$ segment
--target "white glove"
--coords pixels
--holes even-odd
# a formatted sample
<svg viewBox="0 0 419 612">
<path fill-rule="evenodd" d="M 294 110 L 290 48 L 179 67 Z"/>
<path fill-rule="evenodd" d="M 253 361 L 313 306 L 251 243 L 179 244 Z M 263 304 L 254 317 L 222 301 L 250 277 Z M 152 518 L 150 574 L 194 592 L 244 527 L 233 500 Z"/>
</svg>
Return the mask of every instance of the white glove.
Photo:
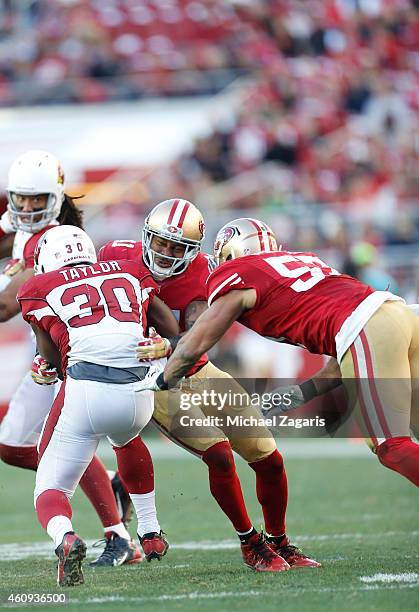
<svg viewBox="0 0 419 612">
<path fill-rule="evenodd" d="M 270 418 L 273 416 L 281 415 L 289 411 L 294 410 L 306 403 L 303 393 L 299 385 L 288 385 L 290 386 L 279 387 L 270 393 L 272 396 L 277 394 L 281 396 L 282 399 L 281 404 L 275 405 L 265 409 L 266 408 L 261 407 L 262 413 L 264 417 Z"/>
<path fill-rule="evenodd" d="M 135 391 L 142 391 L 147 390 L 158 391 L 167 390 L 168 388 L 166 384 L 163 379 L 163 375 L 164 367 L 162 364 L 157 366 L 151 366 L 148 371 L 144 379 L 135 383 Z"/>
<path fill-rule="evenodd" d="M 11 221 L 10 216 L 8 210 L 6 210 L 0 218 L 0 233 L 9 234 L 14 233 L 16 230 Z"/>
<path fill-rule="evenodd" d="M 31 376 L 34 381 L 38 384 L 43 385 L 50 385 L 55 384 L 58 380 L 58 374 L 57 369 L 42 357 L 40 355 L 36 355 L 33 361 L 31 371 Z"/>
</svg>

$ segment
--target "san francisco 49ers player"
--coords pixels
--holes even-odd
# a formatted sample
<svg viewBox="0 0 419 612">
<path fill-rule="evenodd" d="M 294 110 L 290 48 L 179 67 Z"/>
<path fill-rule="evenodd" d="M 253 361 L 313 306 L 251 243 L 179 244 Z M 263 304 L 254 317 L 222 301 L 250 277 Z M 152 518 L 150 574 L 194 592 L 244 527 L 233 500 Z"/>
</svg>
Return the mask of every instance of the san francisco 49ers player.
<svg viewBox="0 0 419 612">
<path fill-rule="evenodd" d="M 256 427 L 250 435 L 244 435 L 242 430 L 231 428 L 226 432 L 211 424 L 202 432 L 190 433 L 178 423 L 182 413 L 175 394 L 159 393 L 155 398 L 153 420 L 163 433 L 207 464 L 211 492 L 220 507 L 233 524 L 240 540 L 244 563 L 257 571 L 280 571 L 300 567 L 319 567 L 319 563 L 309 558 L 289 542 L 285 532 L 285 518 L 288 496 L 286 474 L 282 457 L 269 430 L 264 427 Z M 144 225 L 142 242 L 120 241 L 109 243 L 100 250 L 99 259 L 106 260 L 118 258 L 144 262 L 159 285 L 159 297 L 178 315 L 181 332 L 190 329 L 200 313 L 206 309 L 206 281 L 214 265 L 210 257 L 200 251 L 204 235 L 204 223 L 201 213 L 192 203 L 179 198 L 161 202 L 149 213 Z M 262 534 L 256 532 L 248 515 L 234 461 L 232 448 L 245 459 L 256 475 L 256 494 L 262 509 L 269 543 L 276 542 L 278 554 L 273 552 Z M 187 373 L 188 378 L 182 390 L 200 393 L 215 379 L 228 379 L 228 389 L 247 397 L 243 389 L 230 376 L 213 365 L 203 350 Z M 157 337 L 142 341 L 137 350 L 139 360 L 152 359 L 168 354 L 171 339 Z M 223 414 L 255 418 L 261 415 L 246 400 L 242 406 L 224 405 Z M 203 399 L 199 406 L 190 407 L 189 416 L 195 418 L 218 415 L 217 406 L 205 404 Z"/>
<path fill-rule="evenodd" d="M 33 260 L 35 247 L 39 239 L 49 228 L 67 223 L 78 227 L 82 227 L 82 217 L 72 198 L 65 193 L 64 174 L 59 161 L 50 153 L 39 150 L 30 150 L 17 158 L 10 167 L 7 186 L 8 206 L 0 221 L 0 257 L 13 257 L 0 276 L 0 322 L 7 321 L 20 312 L 16 296 L 20 288 L 33 274 Z M 44 420 L 49 411 L 56 393 L 56 373 L 49 370 L 47 365 L 38 356 L 34 363 L 32 374 L 27 372 L 11 399 L 8 411 L 0 426 L 0 457 L 6 464 L 36 471 L 38 462 L 37 444 Z M 122 522 L 106 469 L 98 458 L 94 457 L 81 482 L 81 487 L 93 505 L 103 525 L 106 541 L 105 549 L 94 563 L 96 567 L 118 565 L 124 562 L 133 562 L 141 560 L 141 554 Z"/>
<path fill-rule="evenodd" d="M 219 267 L 210 275 L 207 285 L 209 309 L 199 318 L 194 327 L 178 344 L 164 371 L 150 388 L 164 388 L 180 379 L 203 353 L 216 343 L 235 320 L 264 336 L 303 346 L 314 353 L 330 355 L 338 360 L 344 383 L 359 409 L 380 462 L 419 486 L 419 445 L 410 439 L 410 427 L 418 432 L 419 416 L 419 318 L 397 296 L 385 291 L 376 291 L 353 278 L 339 273 L 311 253 L 295 253 L 278 250 L 273 232 L 263 222 L 245 218 L 235 220 L 223 227 L 215 238 L 214 253 Z M 356 381 L 356 394 L 351 379 Z"/>
<path fill-rule="evenodd" d="M 178 325 L 170 309 L 154 295 L 157 288 L 147 268 L 139 262 L 113 261 L 98 263 L 93 243 L 85 232 L 73 226 L 65 225 L 47 230 L 40 239 L 35 254 L 35 276 L 24 284 L 17 295 L 24 319 L 32 325 L 41 356 L 63 372 L 64 380 L 45 423 L 39 447 L 40 461 L 36 475 L 35 506 L 38 519 L 55 543 L 58 560 L 58 583 L 64 587 L 83 583 L 81 564 L 86 552 L 86 545 L 74 532 L 71 520 L 72 512 L 69 501 L 80 479 L 94 456 L 100 439 L 107 435 L 114 448 L 120 474 L 128 490 L 138 518 L 138 530 L 141 540 L 158 537 L 168 548 L 156 519 L 151 473 L 142 467 L 151 461 L 148 451 L 138 434 L 151 418 L 153 410 L 153 393 L 138 391 L 138 383 L 154 365 L 139 366 L 134 351 L 139 339 L 143 338 L 147 325 L 147 311 L 153 312 L 169 332 L 176 333 Z"/>
</svg>

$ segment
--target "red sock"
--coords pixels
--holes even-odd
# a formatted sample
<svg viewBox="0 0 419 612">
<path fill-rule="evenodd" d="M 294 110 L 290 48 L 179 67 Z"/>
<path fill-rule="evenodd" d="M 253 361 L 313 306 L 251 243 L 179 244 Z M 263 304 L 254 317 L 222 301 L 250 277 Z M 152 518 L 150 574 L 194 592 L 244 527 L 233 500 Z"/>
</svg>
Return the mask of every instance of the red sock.
<svg viewBox="0 0 419 612">
<path fill-rule="evenodd" d="M 21 447 L 17 446 L 11 446 L 0 444 L 0 457 L 3 462 L 10 465 L 36 471 L 38 463 L 38 454 L 36 446 Z"/>
<path fill-rule="evenodd" d="M 80 486 L 94 507 L 104 527 L 107 527 L 119 524 L 121 520 L 112 488 L 110 480 L 104 465 L 97 456 L 94 456 L 90 464 L 86 470 L 80 481 Z"/>
<path fill-rule="evenodd" d="M 271 535 L 278 536 L 285 534 L 285 519 L 288 497 L 287 479 L 282 457 L 277 449 L 272 454 L 260 461 L 254 462 L 249 464 L 252 469 L 256 472 L 256 487 L 257 497 L 262 507 L 264 518 L 266 532 Z"/>
<path fill-rule="evenodd" d="M 47 490 L 40 494 L 36 500 L 36 514 L 41 525 L 45 530 L 49 522 L 54 516 L 65 516 L 71 519 L 72 517 L 72 510 L 68 498 L 62 491 L 51 489 L 52 490 Z"/>
<path fill-rule="evenodd" d="M 240 533 L 246 533 L 252 529 L 252 524 L 247 513 L 240 482 L 236 470 L 234 460 L 231 448 L 229 443 L 225 441 L 216 444 L 205 451 L 202 457 L 203 461 L 208 465 L 210 489 L 213 496 L 222 510 L 231 521 L 236 531 Z"/>
<path fill-rule="evenodd" d="M 152 459 L 148 449 L 139 435 L 123 447 L 113 447 L 116 454 L 119 474 L 122 482 L 127 491 L 133 494 L 144 494 L 154 491 L 154 469 Z"/>
<path fill-rule="evenodd" d="M 419 444 L 415 443 L 408 437 L 397 437 L 386 440 L 377 447 L 377 455 L 381 463 L 388 468 L 393 470 L 404 476 L 417 486 L 419 486 Z"/>
</svg>

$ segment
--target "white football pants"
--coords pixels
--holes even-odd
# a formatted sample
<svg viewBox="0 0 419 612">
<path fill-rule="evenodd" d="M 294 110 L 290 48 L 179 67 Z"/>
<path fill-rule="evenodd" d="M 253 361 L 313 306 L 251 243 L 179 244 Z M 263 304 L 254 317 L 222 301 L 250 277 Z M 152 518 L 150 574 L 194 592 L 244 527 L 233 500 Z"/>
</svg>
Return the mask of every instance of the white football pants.
<svg viewBox="0 0 419 612">
<path fill-rule="evenodd" d="M 56 489 L 65 493 L 68 497 L 72 496 L 84 472 L 90 463 L 96 451 L 100 438 L 107 436 L 112 445 L 121 447 L 137 436 L 152 417 L 154 402 L 154 394 L 150 391 L 137 391 L 141 383 L 113 384 L 83 380 L 75 380 L 69 377 L 61 387 L 43 429 L 39 448 L 41 457 L 37 472 L 34 496 L 36 500 L 41 493 L 49 489 Z"/>
<path fill-rule="evenodd" d="M 40 385 L 34 382 L 29 371 L 23 378 L 11 399 L 8 410 L 0 426 L 0 443 L 10 446 L 32 446 L 37 445 L 44 421 L 52 405 L 54 398 L 59 390 L 61 384 L 59 381 L 54 385 Z"/>
</svg>

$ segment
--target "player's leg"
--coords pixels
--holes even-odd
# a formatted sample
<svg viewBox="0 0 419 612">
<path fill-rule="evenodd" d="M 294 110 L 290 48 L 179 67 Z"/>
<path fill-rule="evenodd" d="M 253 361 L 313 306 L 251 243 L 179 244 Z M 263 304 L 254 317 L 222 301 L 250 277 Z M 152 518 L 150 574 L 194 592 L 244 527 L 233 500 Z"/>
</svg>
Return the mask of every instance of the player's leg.
<svg viewBox="0 0 419 612">
<path fill-rule="evenodd" d="M 199 378 L 195 375 L 186 381 L 180 392 L 164 392 L 155 394 L 155 407 L 152 420 L 163 434 L 196 457 L 200 457 L 208 467 L 208 476 L 211 493 L 221 509 L 230 520 L 240 540 L 243 558 L 246 565 L 257 571 L 281 571 L 288 568 L 288 564 L 267 545 L 262 535 L 257 533 L 252 524 L 248 515 L 230 444 L 220 429 L 211 425 L 196 428 L 181 424 L 180 418 L 186 415 L 191 419 L 204 419 L 205 415 L 201 406 L 190 405 L 187 411 L 181 411 L 180 393 L 185 401 L 193 393 L 197 399 L 201 386 Z"/>
<path fill-rule="evenodd" d="M 364 423 L 364 430 L 371 439 L 380 462 L 388 468 L 398 472 L 419 486 L 419 446 L 410 439 L 410 428 L 412 393 L 411 366 L 409 359 L 409 352 L 416 336 L 417 317 L 401 303 L 387 301 L 370 319 L 342 359 L 341 364 L 342 377 L 350 395 L 356 395 L 357 411 Z M 356 390 L 350 380 L 356 378 Z"/>
<path fill-rule="evenodd" d="M 232 425 L 224 429 L 232 447 L 249 465 L 256 475 L 256 494 L 262 509 L 268 541 L 277 553 L 286 559 L 292 567 L 318 567 L 320 564 L 306 556 L 298 549 L 291 545 L 286 535 L 286 513 L 288 498 L 288 488 L 286 472 L 282 455 L 278 450 L 274 439 L 270 431 L 263 425 L 248 426 Z M 227 373 L 210 363 L 195 376 L 203 375 L 209 380 L 220 382 L 223 378 L 221 388 L 233 401 L 228 400 L 221 411 L 224 416 L 229 416 L 232 423 L 235 417 L 240 416 L 248 422 L 252 419 L 255 423 L 260 421 L 260 412 L 250 403 L 250 399 L 244 388 Z M 218 410 L 214 405 L 204 405 L 203 412 L 207 415 L 215 415 Z M 219 387 L 212 382 L 211 387 Z"/>
<path fill-rule="evenodd" d="M 136 393 L 132 391 L 134 400 L 131 404 L 133 409 L 131 420 L 132 426 L 124 431 L 114 430 L 109 437 L 116 455 L 119 475 L 129 494 L 137 516 L 137 532 L 147 560 L 160 559 L 165 555 L 168 549 L 168 543 L 158 521 L 155 502 L 154 477 L 154 469 L 152 459 L 147 447 L 139 435 L 141 431 L 151 418 L 153 410 L 154 398 L 151 392 Z"/>
<path fill-rule="evenodd" d="M 36 471 L 38 462 L 38 454 L 36 446 L 38 442 L 43 423 L 53 402 L 55 393 L 54 386 L 39 385 L 34 382 L 28 372 L 22 380 L 11 399 L 8 411 L 0 426 L 0 457 L 6 464 Z"/>
<path fill-rule="evenodd" d="M 28 372 L 24 377 L 11 399 L 9 409 L 0 426 L 0 458 L 6 463 L 22 468 L 36 470 L 38 463 L 38 456 L 37 445 L 43 424 L 59 388 L 59 382 L 55 385 L 40 385 L 35 383 Z M 80 486 L 95 509 L 104 528 L 104 532 L 111 532 L 114 526 L 121 522 L 119 512 L 107 472 L 99 458 L 95 456 L 87 469 L 80 482 Z"/>
<path fill-rule="evenodd" d="M 34 496 L 36 513 L 41 525 L 52 539 L 55 545 L 55 551 L 58 558 L 58 583 L 62 586 L 75 586 L 83 583 L 84 579 L 81 565 L 86 553 L 86 547 L 83 541 L 75 534 L 72 523 L 72 509 L 69 501 L 84 471 L 89 464 L 96 450 L 99 438 L 93 431 L 83 413 L 85 400 L 80 388 L 69 383 L 69 379 L 62 386 L 54 402 L 44 428 L 39 446 L 40 460 L 37 472 Z"/>
</svg>

